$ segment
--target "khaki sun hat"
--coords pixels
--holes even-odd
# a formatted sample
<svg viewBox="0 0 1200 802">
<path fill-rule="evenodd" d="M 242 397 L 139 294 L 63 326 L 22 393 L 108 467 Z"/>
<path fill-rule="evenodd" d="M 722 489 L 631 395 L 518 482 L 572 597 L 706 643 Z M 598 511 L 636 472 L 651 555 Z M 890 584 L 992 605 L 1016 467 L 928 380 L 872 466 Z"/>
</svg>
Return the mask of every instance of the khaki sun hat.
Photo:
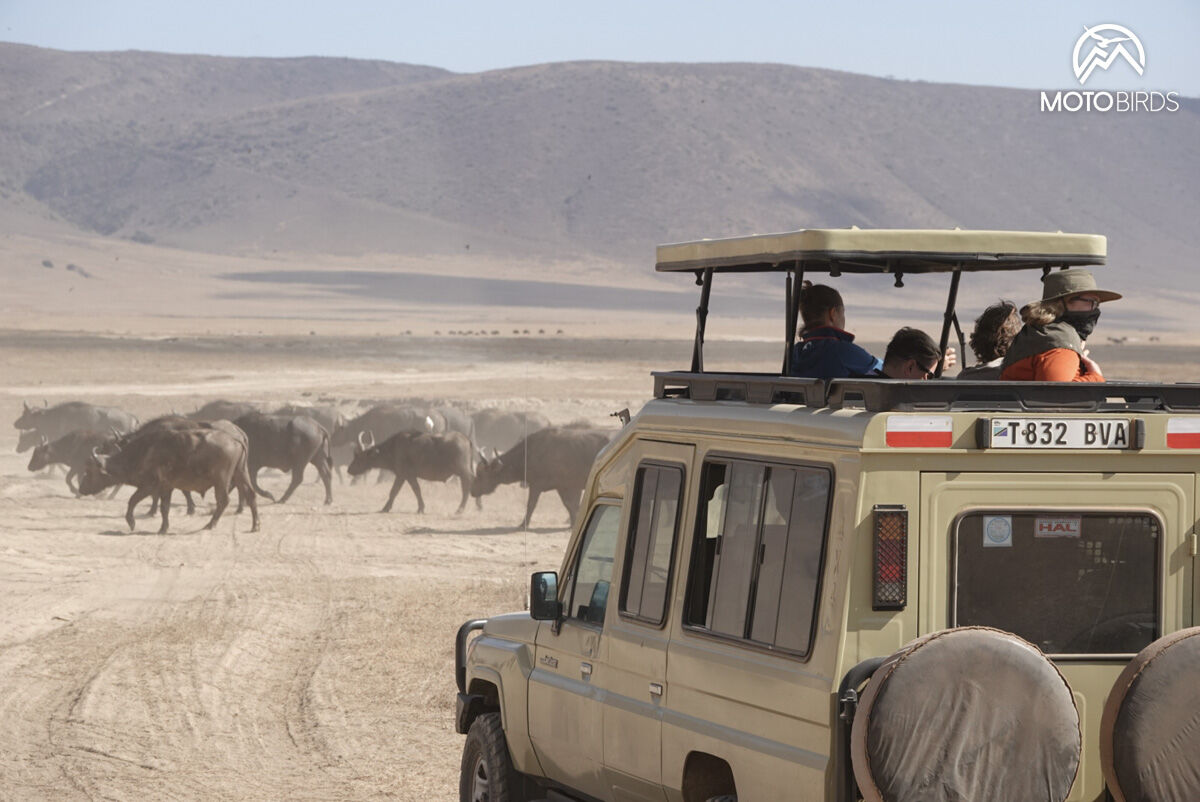
<svg viewBox="0 0 1200 802">
<path fill-rule="evenodd" d="M 1081 293 L 1089 293 L 1095 295 L 1101 302 L 1119 299 L 1123 296 L 1117 293 L 1098 289 L 1093 274 L 1088 270 L 1080 268 L 1072 268 L 1050 273 L 1043 278 L 1043 302 L 1062 298 Z"/>
</svg>

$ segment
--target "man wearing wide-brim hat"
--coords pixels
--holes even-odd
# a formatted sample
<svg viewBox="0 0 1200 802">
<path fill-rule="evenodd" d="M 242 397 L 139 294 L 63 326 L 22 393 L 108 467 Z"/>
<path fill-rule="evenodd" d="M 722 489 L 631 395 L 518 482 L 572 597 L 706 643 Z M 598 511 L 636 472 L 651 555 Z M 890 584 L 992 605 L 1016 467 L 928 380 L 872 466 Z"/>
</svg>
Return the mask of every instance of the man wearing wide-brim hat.
<svg viewBox="0 0 1200 802">
<path fill-rule="evenodd" d="M 1089 358 L 1084 344 L 1092 332 L 1100 315 L 1099 304 L 1121 298 L 1121 294 L 1099 289 L 1091 272 L 1078 267 L 1049 273 L 1043 279 L 1042 300 L 1025 305 L 1020 312 L 1024 325 L 1013 341 L 1001 366 L 1001 380 L 1103 382 L 1104 378 L 1099 366 Z"/>
</svg>

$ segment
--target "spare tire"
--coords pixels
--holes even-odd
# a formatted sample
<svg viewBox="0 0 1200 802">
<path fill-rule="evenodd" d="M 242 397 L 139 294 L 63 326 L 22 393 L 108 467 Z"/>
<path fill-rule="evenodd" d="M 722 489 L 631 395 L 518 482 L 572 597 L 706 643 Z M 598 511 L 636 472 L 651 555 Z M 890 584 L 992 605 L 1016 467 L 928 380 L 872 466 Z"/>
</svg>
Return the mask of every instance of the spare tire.
<svg viewBox="0 0 1200 802">
<path fill-rule="evenodd" d="M 1116 802 L 1194 802 L 1200 798 L 1200 753 L 1196 744 L 1200 734 L 1200 627 L 1193 627 L 1162 637 L 1143 649 L 1122 672 L 1110 693 L 1101 717 L 1100 734 L 1101 767 L 1108 787 Z"/>
<path fill-rule="evenodd" d="M 1070 688 L 1060 673 L 1038 648 L 1013 634 L 983 627 L 965 627 L 933 633 L 913 641 L 887 659 L 873 675 L 864 692 L 852 725 L 851 746 L 854 775 L 865 802 L 960 802 L 965 799 L 994 802 L 1062 802 L 1069 793 L 1078 770 L 1081 747 L 1079 717 Z"/>
</svg>

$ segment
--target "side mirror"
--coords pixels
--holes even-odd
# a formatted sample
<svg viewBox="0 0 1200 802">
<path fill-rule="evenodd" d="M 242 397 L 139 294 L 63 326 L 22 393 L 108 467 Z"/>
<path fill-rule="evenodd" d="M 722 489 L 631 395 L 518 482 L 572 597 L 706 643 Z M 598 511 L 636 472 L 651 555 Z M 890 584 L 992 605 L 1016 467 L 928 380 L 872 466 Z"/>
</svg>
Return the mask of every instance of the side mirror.
<svg viewBox="0 0 1200 802">
<path fill-rule="evenodd" d="M 531 577 L 530 596 L 530 615 L 535 620 L 543 620 L 556 621 L 561 617 L 562 613 L 561 603 L 557 600 L 557 573 L 553 571 L 534 572 Z"/>
</svg>

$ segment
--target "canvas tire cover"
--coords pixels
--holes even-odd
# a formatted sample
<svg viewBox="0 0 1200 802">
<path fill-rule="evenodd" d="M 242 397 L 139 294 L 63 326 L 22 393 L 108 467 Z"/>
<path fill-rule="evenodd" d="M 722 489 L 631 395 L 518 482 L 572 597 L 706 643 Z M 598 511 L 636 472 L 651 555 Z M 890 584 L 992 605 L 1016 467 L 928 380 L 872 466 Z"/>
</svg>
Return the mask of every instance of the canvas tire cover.
<svg viewBox="0 0 1200 802">
<path fill-rule="evenodd" d="M 994 802 L 1061 802 L 1067 797 L 1078 770 L 1081 748 L 1079 718 L 1070 689 L 1062 675 L 1037 647 L 1010 633 L 983 627 L 965 627 L 936 632 L 913 641 L 887 659 L 873 675 L 864 692 L 853 722 L 851 747 L 854 775 L 865 802 L 962 802 L 973 799 Z"/>
<path fill-rule="evenodd" d="M 1101 766 L 1107 784 L 1116 802 L 1196 802 L 1200 797 L 1200 626 L 1164 636 L 1142 650 L 1129 664 L 1118 678 L 1109 696 L 1101 718 L 1100 740 Z"/>
</svg>

